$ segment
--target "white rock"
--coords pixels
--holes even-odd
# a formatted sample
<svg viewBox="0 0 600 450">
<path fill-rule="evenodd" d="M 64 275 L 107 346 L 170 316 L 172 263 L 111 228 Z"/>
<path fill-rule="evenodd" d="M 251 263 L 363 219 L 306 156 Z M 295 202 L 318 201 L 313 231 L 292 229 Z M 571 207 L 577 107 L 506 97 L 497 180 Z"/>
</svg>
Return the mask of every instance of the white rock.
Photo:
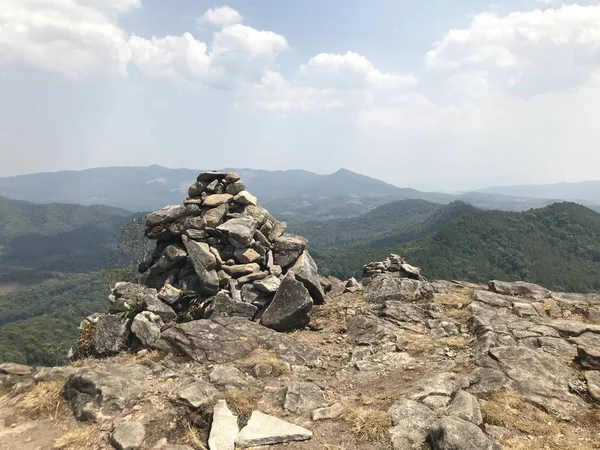
<svg viewBox="0 0 600 450">
<path fill-rule="evenodd" d="M 240 204 L 245 205 L 251 205 L 256 206 L 257 204 L 257 198 L 251 194 L 247 191 L 242 191 L 238 193 L 238 194 L 233 197 L 233 201 Z"/>
<path fill-rule="evenodd" d="M 312 436 L 312 432 L 302 427 L 293 424 L 272 416 L 267 415 L 255 410 L 252 414 L 248 423 L 241 431 L 237 437 L 236 443 L 239 447 L 244 448 L 256 446 L 276 444 L 294 441 L 301 441 L 310 439 Z"/>
<path fill-rule="evenodd" d="M 209 450 L 234 450 L 236 438 L 238 431 L 237 417 L 230 411 L 225 400 L 218 400 L 214 408 L 212 424 L 208 441 Z"/>
<path fill-rule="evenodd" d="M 121 450 L 136 450 L 142 446 L 145 435 L 145 430 L 143 424 L 136 422 L 124 422 L 118 425 L 117 425 L 111 437 L 111 442 L 116 449 Z"/>
</svg>

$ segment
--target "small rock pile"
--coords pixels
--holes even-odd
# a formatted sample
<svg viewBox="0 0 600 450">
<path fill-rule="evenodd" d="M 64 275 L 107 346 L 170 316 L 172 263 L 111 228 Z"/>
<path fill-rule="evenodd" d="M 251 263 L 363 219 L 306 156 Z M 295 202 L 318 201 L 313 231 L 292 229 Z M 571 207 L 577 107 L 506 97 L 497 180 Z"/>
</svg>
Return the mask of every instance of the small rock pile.
<svg viewBox="0 0 600 450">
<path fill-rule="evenodd" d="M 89 346 L 91 354 L 109 354 L 117 352 L 133 340 L 145 347 L 153 347 L 168 323 L 236 316 L 256 321 L 278 332 L 304 328 L 308 325 L 313 305 L 323 303 L 331 283 L 318 274 L 317 266 L 306 248 L 308 240 L 285 232 L 287 224 L 276 220 L 267 210 L 258 205 L 256 197 L 250 194 L 237 173 L 207 172 L 198 176 L 182 206 L 169 206 L 147 215 L 145 235 L 157 243 L 149 261 L 141 263 L 142 285 L 118 282 L 109 298 L 111 305 L 108 315 L 95 315 L 82 323 L 82 327 L 89 330 L 87 340 L 84 331 L 80 347 Z M 100 328 L 105 330 L 102 336 L 98 336 Z"/>
<path fill-rule="evenodd" d="M 387 273 L 394 273 L 403 278 L 409 278 L 424 281 L 424 279 L 420 273 L 420 269 L 409 264 L 400 256 L 396 254 L 392 254 L 381 262 L 370 262 L 363 267 L 363 277 L 371 277 L 375 275 Z"/>
</svg>

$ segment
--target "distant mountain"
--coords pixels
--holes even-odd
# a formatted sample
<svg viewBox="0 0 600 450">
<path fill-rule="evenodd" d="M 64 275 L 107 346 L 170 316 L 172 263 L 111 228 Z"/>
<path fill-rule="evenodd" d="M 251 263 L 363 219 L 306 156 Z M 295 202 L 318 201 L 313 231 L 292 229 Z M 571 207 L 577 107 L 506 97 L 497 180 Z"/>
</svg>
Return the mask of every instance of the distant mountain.
<svg viewBox="0 0 600 450">
<path fill-rule="evenodd" d="M 552 200 L 539 201 L 526 198 L 492 195 L 479 192 L 459 196 L 397 187 L 376 179 L 343 169 L 331 174 L 323 175 L 301 170 L 273 171 L 238 168 L 226 168 L 221 170 L 238 172 L 251 192 L 274 214 L 291 221 L 351 217 L 356 216 L 383 204 L 403 199 L 416 199 L 445 204 L 455 200 L 463 200 L 479 207 L 489 209 L 519 210 L 550 204 Z M 171 169 L 154 165 L 146 167 L 115 167 L 33 174 L 4 178 L 0 178 L 0 195 L 13 199 L 31 201 L 37 203 L 72 203 L 85 205 L 102 204 L 134 211 L 147 211 L 159 209 L 170 204 L 180 204 L 188 188 L 202 169 Z"/>
<path fill-rule="evenodd" d="M 600 180 L 596 181 L 576 182 L 569 183 L 567 182 L 552 184 L 523 185 L 509 186 L 495 186 L 479 190 L 478 192 L 489 194 L 501 194 L 510 196 L 514 196 L 536 198 L 551 198 L 574 201 L 580 203 L 588 203 L 600 205 Z"/>
</svg>

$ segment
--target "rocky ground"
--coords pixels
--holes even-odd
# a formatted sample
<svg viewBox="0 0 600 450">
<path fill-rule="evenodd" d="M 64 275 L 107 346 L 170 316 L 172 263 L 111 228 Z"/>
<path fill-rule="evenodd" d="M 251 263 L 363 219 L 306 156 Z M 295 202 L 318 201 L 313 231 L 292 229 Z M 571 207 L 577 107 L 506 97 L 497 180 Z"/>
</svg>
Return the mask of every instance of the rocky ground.
<svg viewBox="0 0 600 450">
<path fill-rule="evenodd" d="M 432 282 L 398 277 L 382 270 L 345 294 L 343 285 L 335 283 L 324 304 L 314 308 L 308 328 L 290 333 L 279 333 L 241 317 L 221 317 L 178 324 L 161 332 L 162 350 L 144 350 L 103 359 L 82 359 L 62 368 L 32 368 L 8 364 L 0 365 L 0 449 L 208 449 L 211 423 L 220 421 L 230 442 L 211 441 L 211 450 L 229 448 L 237 434 L 231 427 L 243 428 L 252 415 L 251 426 L 237 437 L 240 444 L 250 435 L 276 433 L 303 440 L 268 446 L 273 449 L 338 450 L 361 449 L 550 449 L 571 450 L 600 448 L 600 295 L 553 293 L 538 286 L 521 283 L 490 282 L 489 286 L 442 281 Z M 288 422 L 284 425 L 260 413 Z M 232 419 L 222 400 L 237 417 Z"/>
</svg>

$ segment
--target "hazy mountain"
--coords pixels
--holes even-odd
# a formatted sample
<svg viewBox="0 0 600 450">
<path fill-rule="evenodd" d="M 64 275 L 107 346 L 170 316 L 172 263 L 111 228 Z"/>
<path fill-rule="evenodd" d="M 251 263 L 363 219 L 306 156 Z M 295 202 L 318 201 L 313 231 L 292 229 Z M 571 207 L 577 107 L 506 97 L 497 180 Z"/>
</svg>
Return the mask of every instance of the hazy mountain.
<svg viewBox="0 0 600 450">
<path fill-rule="evenodd" d="M 343 169 L 331 174 L 323 175 L 301 170 L 272 171 L 237 168 L 226 168 L 225 170 L 238 172 L 251 192 L 258 197 L 260 202 L 273 213 L 292 220 L 333 218 L 357 216 L 385 203 L 403 199 L 419 199 L 437 203 L 448 203 L 455 200 L 463 200 L 481 208 L 512 210 L 520 210 L 551 203 L 552 200 L 539 201 L 530 199 L 486 194 L 481 192 L 464 194 L 459 196 L 397 187 L 376 179 Z M 202 169 L 170 169 L 155 165 L 146 167 L 115 167 L 33 174 L 4 178 L 0 178 L 0 194 L 9 198 L 42 203 L 73 203 L 85 205 L 98 204 L 108 205 L 134 211 L 157 210 L 169 204 L 180 204 L 187 192 L 188 187 Z"/>
<path fill-rule="evenodd" d="M 600 206 L 600 181 L 587 181 L 585 182 L 576 182 L 570 183 L 566 182 L 554 184 L 522 185 L 510 186 L 496 186 L 478 190 L 487 194 L 494 193 L 512 196 L 518 196 L 534 198 L 553 198 L 574 201 L 580 203 L 592 203 Z"/>
</svg>

